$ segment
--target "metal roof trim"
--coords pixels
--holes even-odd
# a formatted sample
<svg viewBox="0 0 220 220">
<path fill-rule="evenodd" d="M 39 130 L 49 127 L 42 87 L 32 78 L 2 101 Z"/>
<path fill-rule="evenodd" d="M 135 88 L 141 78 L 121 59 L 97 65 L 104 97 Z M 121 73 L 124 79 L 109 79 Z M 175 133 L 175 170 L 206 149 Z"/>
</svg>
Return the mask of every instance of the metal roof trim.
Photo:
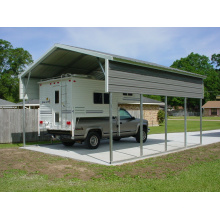
<svg viewBox="0 0 220 220">
<path fill-rule="evenodd" d="M 184 75 L 193 76 L 193 77 L 205 79 L 207 76 L 202 75 L 198 74 L 185 71 L 184 71 L 177 69 L 160 66 L 157 66 L 145 63 L 143 60 L 143 62 L 139 61 L 139 62 L 137 61 L 119 58 L 117 57 L 113 57 L 113 61 L 115 61 L 123 63 L 137 65 L 135 66 L 148 67 L 153 69 L 157 69 L 159 70 L 171 72 Z"/>
<path fill-rule="evenodd" d="M 65 49 L 67 50 L 76 52 L 81 53 L 88 55 L 105 59 L 113 60 L 113 56 L 103 53 L 97 51 L 93 51 L 88 49 L 80 48 L 72 46 L 65 45 L 61 44 L 56 44 L 54 45 L 58 48 Z"/>
</svg>

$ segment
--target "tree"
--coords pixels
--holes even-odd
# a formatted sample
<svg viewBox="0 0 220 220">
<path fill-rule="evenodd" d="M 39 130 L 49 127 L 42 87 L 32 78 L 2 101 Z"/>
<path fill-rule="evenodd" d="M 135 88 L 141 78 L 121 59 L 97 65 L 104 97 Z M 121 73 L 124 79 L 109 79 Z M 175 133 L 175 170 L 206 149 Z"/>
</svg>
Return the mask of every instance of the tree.
<svg viewBox="0 0 220 220">
<path fill-rule="evenodd" d="M 219 68 L 219 69 L 216 70 L 220 70 L 220 59 L 220 54 L 213 54 L 211 58 L 212 62 L 212 64 L 213 64 L 217 67 L 215 68 Z"/>
<path fill-rule="evenodd" d="M 165 112 L 163 110 L 159 110 L 157 116 L 157 117 L 159 124 L 162 124 L 164 122 L 165 118 Z"/>
<path fill-rule="evenodd" d="M 31 54 L 27 51 L 22 48 L 13 48 L 13 47 L 10 42 L 0 39 L 0 98 L 3 99 L 14 102 L 18 102 L 19 100 L 19 96 L 18 75 L 22 72 L 23 72 L 26 67 L 33 62 Z"/>
<path fill-rule="evenodd" d="M 204 81 L 204 102 L 206 102 L 210 100 L 215 100 L 216 96 L 220 93 L 220 89 L 219 87 L 220 83 L 220 79 L 219 74 L 214 68 L 209 58 L 203 55 L 195 54 L 196 53 L 191 53 L 186 57 L 179 60 L 174 61 L 171 67 L 183 70 L 190 72 L 199 74 L 204 75 L 208 76 L 207 77 Z M 195 106 L 199 106 L 199 100 L 194 99 L 190 99 L 187 103 L 188 103 L 188 108 L 195 108 Z M 174 98 L 170 97 L 169 104 L 172 105 L 173 100 L 177 103 L 179 102 L 183 107 L 183 98 Z M 214 56 L 213 58 L 213 62 L 217 62 L 219 61 L 218 56 Z"/>
</svg>

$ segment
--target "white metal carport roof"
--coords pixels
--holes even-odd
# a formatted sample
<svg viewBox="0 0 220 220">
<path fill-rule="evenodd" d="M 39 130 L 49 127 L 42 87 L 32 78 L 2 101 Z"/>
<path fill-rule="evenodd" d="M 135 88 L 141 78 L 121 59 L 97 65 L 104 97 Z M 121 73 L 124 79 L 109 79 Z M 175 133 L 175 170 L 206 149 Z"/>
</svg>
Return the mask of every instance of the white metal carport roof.
<svg viewBox="0 0 220 220">
<path fill-rule="evenodd" d="M 63 73 L 75 70 L 79 73 L 85 74 L 89 74 L 93 71 L 99 68 L 99 65 L 96 58 L 100 58 L 103 64 L 105 59 L 140 66 L 146 67 L 154 69 L 161 70 L 174 73 L 179 74 L 197 77 L 202 79 L 206 78 L 205 76 L 185 71 L 156 64 L 154 63 L 144 61 L 107 53 L 86 49 L 70 46 L 60 44 L 56 44 L 51 48 L 41 57 L 34 63 L 18 76 L 21 77 L 25 77 L 31 71 L 31 77 L 38 78 L 48 78 L 60 75 Z M 83 62 L 83 68 L 81 67 Z"/>
</svg>

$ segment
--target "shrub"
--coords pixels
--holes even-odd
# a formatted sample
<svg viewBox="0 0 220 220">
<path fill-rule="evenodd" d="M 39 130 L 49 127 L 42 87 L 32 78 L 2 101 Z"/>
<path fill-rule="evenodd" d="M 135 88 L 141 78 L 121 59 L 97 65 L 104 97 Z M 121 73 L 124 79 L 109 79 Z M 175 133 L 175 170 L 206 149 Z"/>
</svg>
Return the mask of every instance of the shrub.
<svg viewBox="0 0 220 220">
<path fill-rule="evenodd" d="M 165 112 L 163 110 L 159 110 L 157 116 L 157 118 L 159 122 L 159 124 L 162 124 L 164 122 L 165 118 Z"/>
</svg>

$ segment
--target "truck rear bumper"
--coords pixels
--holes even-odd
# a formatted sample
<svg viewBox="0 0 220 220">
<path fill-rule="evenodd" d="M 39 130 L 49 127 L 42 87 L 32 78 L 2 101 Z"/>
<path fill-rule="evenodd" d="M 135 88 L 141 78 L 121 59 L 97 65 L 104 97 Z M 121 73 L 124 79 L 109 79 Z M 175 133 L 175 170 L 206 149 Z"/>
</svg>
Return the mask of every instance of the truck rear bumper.
<svg viewBox="0 0 220 220">
<path fill-rule="evenodd" d="M 72 137 L 72 132 L 69 130 L 61 130 L 51 129 L 47 129 L 48 134 L 52 135 L 55 139 L 58 139 L 63 140 L 61 139 L 70 140 L 80 140 L 82 141 L 86 138 L 82 135 L 77 135 L 75 134 L 73 139 Z"/>
</svg>

